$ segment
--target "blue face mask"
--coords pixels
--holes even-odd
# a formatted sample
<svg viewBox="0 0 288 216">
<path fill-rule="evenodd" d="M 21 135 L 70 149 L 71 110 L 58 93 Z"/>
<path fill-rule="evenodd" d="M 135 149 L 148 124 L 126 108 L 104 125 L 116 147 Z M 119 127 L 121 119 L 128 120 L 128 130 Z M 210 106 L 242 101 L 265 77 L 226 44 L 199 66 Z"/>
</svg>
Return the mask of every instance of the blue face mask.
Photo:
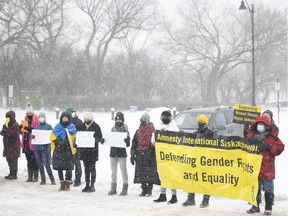
<svg viewBox="0 0 288 216">
<path fill-rule="evenodd" d="M 262 133 L 263 132 L 265 131 L 265 126 L 263 125 L 257 125 L 257 128 L 258 132 Z"/>
</svg>

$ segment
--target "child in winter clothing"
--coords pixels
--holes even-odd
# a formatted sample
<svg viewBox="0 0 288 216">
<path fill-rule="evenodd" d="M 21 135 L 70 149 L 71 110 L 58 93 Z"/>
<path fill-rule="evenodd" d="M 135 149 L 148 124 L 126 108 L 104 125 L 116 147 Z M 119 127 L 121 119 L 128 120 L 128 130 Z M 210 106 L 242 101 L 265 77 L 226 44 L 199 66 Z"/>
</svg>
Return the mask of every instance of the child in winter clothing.
<svg viewBox="0 0 288 216">
<path fill-rule="evenodd" d="M 25 120 L 22 122 L 26 124 L 24 125 L 20 124 L 22 125 L 19 126 L 22 132 L 21 148 L 24 149 L 21 151 L 25 154 L 27 161 L 28 178 L 25 182 L 37 182 L 38 180 L 39 170 L 36 158 L 34 152 L 34 147 L 30 138 L 32 130 L 33 129 L 35 128 L 38 123 L 38 116 L 34 113 L 32 105 L 29 103 L 27 103 Z"/>
<path fill-rule="evenodd" d="M 166 110 L 161 113 L 161 117 L 160 118 L 162 122 L 160 127 L 160 131 L 173 131 L 178 132 L 179 130 L 175 123 L 174 125 L 172 121 L 172 115 L 170 110 Z M 156 202 L 164 202 L 167 200 L 166 195 L 166 188 L 161 187 L 161 192 L 159 198 L 155 200 L 152 201 Z M 173 204 L 178 202 L 177 197 L 177 193 L 176 189 L 171 189 L 172 195 L 171 199 L 168 202 L 168 204 Z M 153 138 L 154 140 L 156 139 L 154 138 Z"/>
<path fill-rule="evenodd" d="M 260 203 L 261 190 L 265 191 L 265 208 L 264 215 L 272 215 L 272 209 L 274 189 L 275 169 L 275 157 L 281 154 L 284 149 L 284 145 L 281 140 L 277 137 L 273 136 L 273 129 L 271 125 L 267 116 L 258 116 L 255 121 L 251 126 L 248 131 L 247 138 L 250 143 L 258 145 L 258 150 L 263 153 L 263 157 L 262 162 L 258 179 L 259 185 L 257 197 L 257 206 L 253 205 L 251 209 L 247 210 L 247 214 L 252 214 L 260 212 L 259 202 Z"/>
<path fill-rule="evenodd" d="M 50 165 L 49 160 L 51 148 L 50 143 L 46 143 L 48 144 L 40 144 L 34 145 L 34 153 L 39 167 L 41 179 L 40 185 L 45 185 L 46 183 L 46 179 L 45 175 L 44 166 L 45 166 L 47 173 L 51 181 L 51 184 L 54 185 L 56 184 L 55 181 Z M 52 126 L 50 124 L 46 123 L 46 115 L 44 112 L 40 112 L 38 117 L 38 123 L 35 128 L 37 130 L 52 130 Z M 33 135 L 32 138 L 35 138 Z"/>
<path fill-rule="evenodd" d="M 140 123 L 139 127 L 136 131 L 134 137 L 132 141 L 132 145 L 130 153 L 131 155 L 130 160 L 132 165 L 136 164 L 135 166 L 134 183 L 141 183 L 142 192 L 138 195 L 142 197 L 145 196 L 151 196 L 152 194 L 153 184 L 160 185 L 160 182 L 157 170 L 157 165 L 156 161 L 155 148 L 152 142 L 152 136 L 155 130 L 154 126 L 152 122 L 150 122 L 150 117 L 148 113 L 144 113 L 140 119 Z"/>
<path fill-rule="evenodd" d="M 20 147 L 19 130 L 19 126 L 15 118 L 15 113 L 14 111 L 10 111 L 6 113 L 6 123 L 4 124 L 0 133 L 3 137 L 3 142 L 4 146 L 3 151 L 3 157 L 6 157 L 6 160 L 8 164 L 10 172 L 9 173 L 5 178 L 10 180 L 17 179 L 18 163 L 18 157 L 20 157 Z"/>
<path fill-rule="evenodd" d="M 108 195 L 112 195 L 117 194 L 117 168 L 119 162 L 121 173 L 122 173 L 123 187 L 121 193 L 118 195 L 122 196 L 127 195 L 128 185 L 128 180 L 127 165 L 126 161 L 127 155 L 126 148 L 112 147 L 110 149 L 110 162 L 112 174 L 111 176 L 112 180 L 111 185 L 111 189 L 108 193 Z M 110 131 L 115 132 L 126 132 L 128 137 L 124 139 L 125 144 L 126 142 L 126 147 L 130 147 L 130 136 L 129 132 L 128 127 L 124 122 L 124 114 L 121 112 L 117 112 L 115 118 L 115 124 Z M 102 137 L 101 141 L 102 145 L 105 141 L 106 140 Z"/>
<path fill-rule="evenodd" d="M 58 174 L 61 186 L 60 185 L 59 191 L 64 191 L 62 190 L 70 191 L 70 185 L 72 182 L 72 171 L 74 168 L 74 156 L 76 152 L 76 149 L 74 145 L 76 137 L 76 128 L 72 122 L 72 117 L 70 112 L 63 112 L 60 117 L 60 122 L 56 125 L 52 131 L 50 138 L 51 145 L 53 153 L 52 160 L 52 165 L 54 170 L 58 170 Z M 66 170 L 65 180 L 64 182 L 63 170 Z"/>
<path fill-rule="evenodd" d="M 98 161 L 98 152 L 99 152 L 98 148 L 98 144 L 99 142 L 102 138 L 102 132 L 100 127 L 94 120 L 93 122 L 93 117 L 91 113 L 85 113 L 84 116 L 84 122 L 80 127 L 80 131 L 90 131 L 94 132 L 95 144 L 94 148 L 79 148 L 80 154 L 80 158 L 83 162 L 85 169 L 85 177 L 86 185 L 82 192 L 95 192 L 95 188 L 94 186 L 96 179 L 96 170 L 95 165 L 96 167 L 96 161 Z M 90 175 L 91 177 L 91 185 L 90 182 Z"/>
</svg>

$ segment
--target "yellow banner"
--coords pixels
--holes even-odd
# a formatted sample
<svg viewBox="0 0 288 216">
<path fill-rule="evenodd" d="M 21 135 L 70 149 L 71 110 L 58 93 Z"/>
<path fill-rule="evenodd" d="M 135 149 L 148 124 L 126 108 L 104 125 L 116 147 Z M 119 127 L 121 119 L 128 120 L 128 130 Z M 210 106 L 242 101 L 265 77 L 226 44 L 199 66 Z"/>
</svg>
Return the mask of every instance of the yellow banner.
<svg viewBox="0 0 288 216">
<path fill-rule="evenodd" d="M 191 192 L 244 200 L 257 205 L 256 199 L 258 188 L 258 176 L 260 168 L 263 155 L 259 154 L 257 146 L 245 143 L 240 137 L 220 137 L 217 139 L 198 138 L 193 134 L 185 134 L 181 137 L 178 132 L 161 132 L 157 131 L 155 135 L 156 139 L 156 155 L 158 171 L 162 187 L 174 189 L 182 189 L 186 192 Z"/>
</svg>

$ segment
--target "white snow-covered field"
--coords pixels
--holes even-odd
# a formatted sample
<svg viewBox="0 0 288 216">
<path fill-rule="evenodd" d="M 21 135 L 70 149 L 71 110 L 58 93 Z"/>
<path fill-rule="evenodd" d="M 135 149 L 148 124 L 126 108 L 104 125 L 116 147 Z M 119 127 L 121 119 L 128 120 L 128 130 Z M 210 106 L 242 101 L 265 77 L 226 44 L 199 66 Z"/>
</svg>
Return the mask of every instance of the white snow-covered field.
<svg viewBox="0 0 288 216">
<path fill-rule="evenodd" d="M 133 184 L 134 168 L 128 160 L 129 187 L 127 196 L 121 197 L 119 195 L 110 196 L 106 195 L 110 188 L 110 176 L 109 147 L 99 145 L 99 160 L 96 165 L 97 176 L 95 193 L 82 193 L 81 190 L 85 187 L 84 178 L 82 174 L 82 184 L 79 188 L 71 187 L 71 191 L 67 192 L 58 192 L 59 185 L 57 172 L 53 171 L 57 184 L 57 186 L 48 184 L 39 186 L 39 182 L 35 183 L 26 183 L 27 175 L 25 154 L 21 154 L 18 165 L 18 180 L 7 180 L 3 177 L 8 174 L 8 166 L 5 158 L 0 157 L 0 215 L 10 216 L 29 216 L 33 215 L 37 216 L 46 215 L 52 216 L 67 215 L 72 216 L 85 215 L 93 215 L 142 216 L 148 216 L 174 215 L 221 216 L 226 215 L 233 216 L 248 215 L 245 211 L 251 207 L 247 202 L 239 200 L 216 197 L 211 197 L 210 206 L 205 209 L 200 209 L 199 205 L 202 199 L 202 195 L 196 194 L 196 206 L 190 207 L 182 207 L 181 203 L 185 201 L 187 194 L 181 191 L 177 191 L 178 203 L 171 205 L 167 205 L 167 203 L 153 203 L 153 199 L 157 199 L 160 189 L 159 185 L 154 187 L 152 197 L 138 197 L 141 190 L 139 184 Z M 287 149 L 276 159 L 275 202 L 273 209 L 273 215 L 282 216 L 288 216 L 288 151 Z M 93 113 L 94 119 L 100 126 L 102 131 L 109 131 L 115 122 L 111 118 L 111 113 Z M 124 111 L 125 117 L 125 121 L 129 128 L 132 137 L 138 126 L 140 117 L 144 112 L 131 113 Z M 280 132 L 279 136 L 282 140 L 284 144 L 288 144 L 288 112 L 283 110 L 280 113 Z M 157 125 L 160 121 L 160 113 L 165 108 L 150 109 L 151 121 Z M 58 122 L 55 112 L 47 111 L 47 122 L 54 126 Z M 5 121 L 5 114 L 8 110 L 0 108 L 0 120 L 1 128 Z M 24 118 L 25 114 L 25 110 L 16 110 L 16 118 L 18 122 Z M 119 169 L 118 174 L 118 195 L 122 187 L 122 177 Z M 0 151 L 2 156 L 3 145 L 1 136 L 0 141 Z M 277 110 L 272 108 L 276 121 L 277 125 Z M 171 198 L 171 191 L 167 189 L 167 199 Z M 82 120 L 84 112 L 77 112 L 78 115 Z M 264 202 L 260 206 L 262 215 L 264 210 Z M 38 114 L 37 109 L 34 113 Z M 129 147 L 126 151 L 130 152 Z M 263 110 L 267 109 L 263 106 Z M 84 174 L 84 167 L 82 167 Z"/>
</svg>

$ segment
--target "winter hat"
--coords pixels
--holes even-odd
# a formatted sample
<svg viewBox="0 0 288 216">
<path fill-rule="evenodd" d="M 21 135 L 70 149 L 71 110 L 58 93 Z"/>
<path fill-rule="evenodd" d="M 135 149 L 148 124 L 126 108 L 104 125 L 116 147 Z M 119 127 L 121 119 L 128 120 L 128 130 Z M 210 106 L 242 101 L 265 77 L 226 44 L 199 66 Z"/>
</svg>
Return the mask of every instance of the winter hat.
<svg viewBox="0 0 288 216">
<path fill-rule="evenodd" d="M 115 121 L 118 120 L 122 120 L 120 121 L 124 122 L 124 114 L 121 112 L 117 112 L 115 117 Z"/>
<path fill-rule="evenodd" d="M 146 112 L 141 116 L 140 121 L 145 121 L 150 122 L 150 115 Z"/>
<path fill-rule="evenodd" d="M 70 124 L 72 120 L 72 116 L 70 112 L 65 111 L 65 112 L 62 113 L 60 117 L 60 122 L 63 122 L 63 118 L 65 115 L 68 119 L 68 120 Z"/>
<path fill-rule="evenodd" d="M 74 112 L 76 111 L 75 108 L 76 107 L 71 106 L 67 106 L 66 111 L 67 112 L 71 112 L 69 113 Z"/>
<path fill-rule="evenodd" d="M 84 120 L 88 120 L 92 121 L 93 120 L 93 116 L 92 113 L 88 112 L 83 115 Z"/>
<path fill-rule="evenodd" d="M 46 118 L 46 114 L 44 112 L 40 112 L 38 116 L 39 118 L 42 117 Z"/>
<path fill-rule="evenodd" d="M 33 107 L 32 106 L 30 102 L 28 102 L 26 106 L 26 113 L 34 113 Z"/>
<path fill-rule="evenodd" d="M 269 114 L 271 119 L 273 119 L 273 114 L 271 110 L 266 110 L 262 113 L 262 117 L 265 113 Z"/>
<path fill-rule="evenodd" d="M 209 121 L 206 115 L 202 114 L 200 115 L 199 115 L 196 121 L 199 122 L 204 122 L 207 126 Z"/>
<path fill-rule="evenodd" d="M 162 116 L 164 116 L 171 117 L 172 115 L 170 110 L 166 110 L 162 112 L 161 115 Z"/>
</svg>

